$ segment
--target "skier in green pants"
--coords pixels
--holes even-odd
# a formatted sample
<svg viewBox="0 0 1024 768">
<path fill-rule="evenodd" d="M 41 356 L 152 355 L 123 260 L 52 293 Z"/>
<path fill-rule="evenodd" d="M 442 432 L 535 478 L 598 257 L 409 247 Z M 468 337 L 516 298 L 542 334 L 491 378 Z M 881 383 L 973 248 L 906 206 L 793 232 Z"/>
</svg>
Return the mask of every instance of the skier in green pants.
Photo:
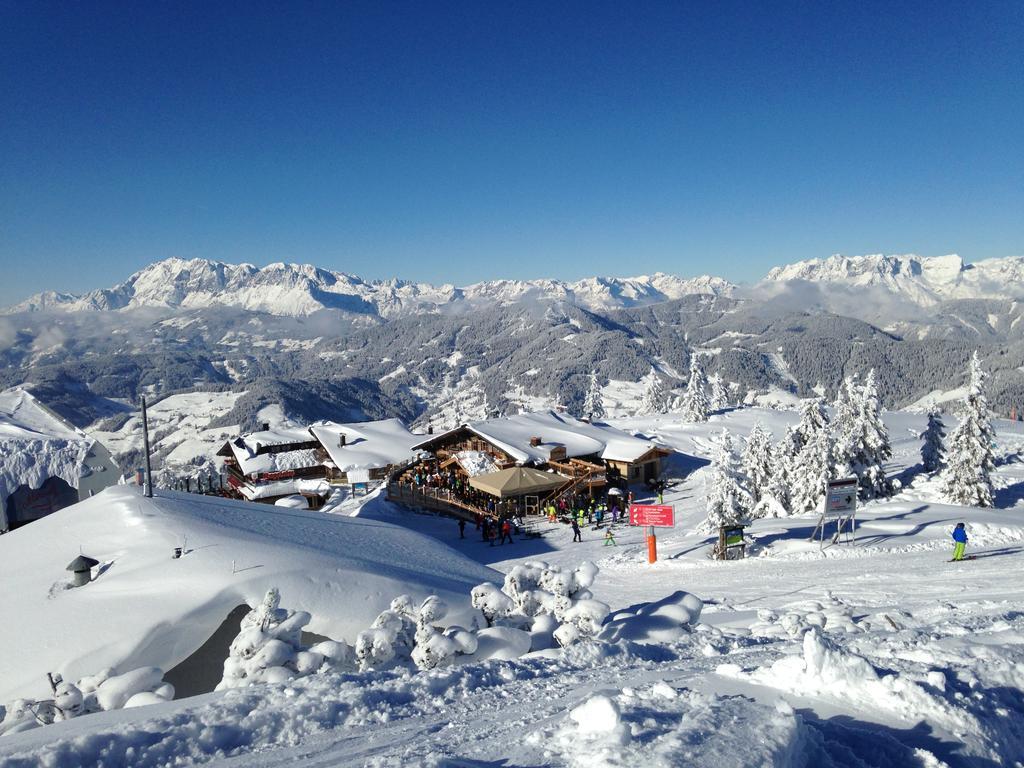
<svg viewBox="0 0 1024 768">
<path fill-rule="evenodd" d="M 952 561 L 962 561 L 964 558 L 964 553 L 968 538 L 966 532 L 964 522 L 959 522 L 952 533 L 952 537 L 955 543 Z"/>
</svg>

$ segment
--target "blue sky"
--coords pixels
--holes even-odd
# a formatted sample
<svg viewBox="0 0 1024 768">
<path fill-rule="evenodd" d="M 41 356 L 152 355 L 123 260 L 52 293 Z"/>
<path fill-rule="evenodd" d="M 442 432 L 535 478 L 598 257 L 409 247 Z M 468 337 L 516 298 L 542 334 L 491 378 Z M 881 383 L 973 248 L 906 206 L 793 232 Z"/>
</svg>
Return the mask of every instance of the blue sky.
<svg viewBox="0 0 1024 768">
<path fill-rule="evenodd" d="M 174 255 L 256 263 L 300 260 L 373 278 L 393 277 L 463 284 L 484 279 L 638 274 L 662 271 L 754 281 L 773 265 L 834 253 L 959 252 L 969 260 L 1024 253 L 1024 7 L 1015 3 L 728 2 L 366 3 L 6 2 L 0 32 L 0 305 L 46 288 L 78 292 L 115 283 L 151 261 Z"/>
</svg>

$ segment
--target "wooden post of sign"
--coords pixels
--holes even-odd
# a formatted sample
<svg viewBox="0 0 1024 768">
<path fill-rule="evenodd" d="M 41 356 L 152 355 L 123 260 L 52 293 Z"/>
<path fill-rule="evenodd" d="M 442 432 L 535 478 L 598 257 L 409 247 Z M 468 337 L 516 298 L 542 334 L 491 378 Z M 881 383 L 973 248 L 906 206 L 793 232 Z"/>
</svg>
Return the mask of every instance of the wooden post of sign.
<svg viewBox="0 0 1024 768">
<path fill-rule="evenodd" d="M 656 537 L 654 533 L 654 526 L 648 526 L 647 534 L 648 554 L 649 563 L 652 564 L 657 561 L 657 552 Z"/>
</svg>

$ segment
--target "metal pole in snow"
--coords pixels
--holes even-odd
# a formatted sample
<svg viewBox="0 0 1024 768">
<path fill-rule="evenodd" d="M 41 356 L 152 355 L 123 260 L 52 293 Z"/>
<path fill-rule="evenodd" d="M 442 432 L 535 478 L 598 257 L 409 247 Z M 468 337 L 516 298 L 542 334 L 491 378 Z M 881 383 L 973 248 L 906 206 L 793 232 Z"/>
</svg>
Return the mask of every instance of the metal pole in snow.
<svg viewBox="0 0 1024 768">
<path fill-rule="evenodd" d="M 656 537 L 654 531 L 654 526 L 648 526 L 647 532 L 648 554 L 648 559 L 651 564 L 657 561 L 657 556 Z"/>
<path fill-rule="evenodd" d="M 143 432 L 145 457 L 146 473 L 144 489 L 144 496 L 148 498 L 152 498 L 153 492 L 150 451 L 147 410 L 146 398 L 143 396 L 141 401 L 142 409 Z"/>
</svg>

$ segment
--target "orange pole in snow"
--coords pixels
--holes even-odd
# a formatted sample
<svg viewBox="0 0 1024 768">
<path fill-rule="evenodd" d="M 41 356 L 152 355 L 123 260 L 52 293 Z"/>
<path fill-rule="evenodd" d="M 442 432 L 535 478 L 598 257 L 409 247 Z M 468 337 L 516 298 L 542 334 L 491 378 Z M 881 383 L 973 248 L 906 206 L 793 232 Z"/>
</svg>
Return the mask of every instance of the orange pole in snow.
<svg viewBox="0 0 1024 768">
<path fill-rule="evenodd" d="M 649 525 L 647 537 L 648 551 L 648 557 L 649 563 L 655 563 L 657 560 L 657 554 L 656 537 L 654 533 L 654 527 Z"/>
</svg>

